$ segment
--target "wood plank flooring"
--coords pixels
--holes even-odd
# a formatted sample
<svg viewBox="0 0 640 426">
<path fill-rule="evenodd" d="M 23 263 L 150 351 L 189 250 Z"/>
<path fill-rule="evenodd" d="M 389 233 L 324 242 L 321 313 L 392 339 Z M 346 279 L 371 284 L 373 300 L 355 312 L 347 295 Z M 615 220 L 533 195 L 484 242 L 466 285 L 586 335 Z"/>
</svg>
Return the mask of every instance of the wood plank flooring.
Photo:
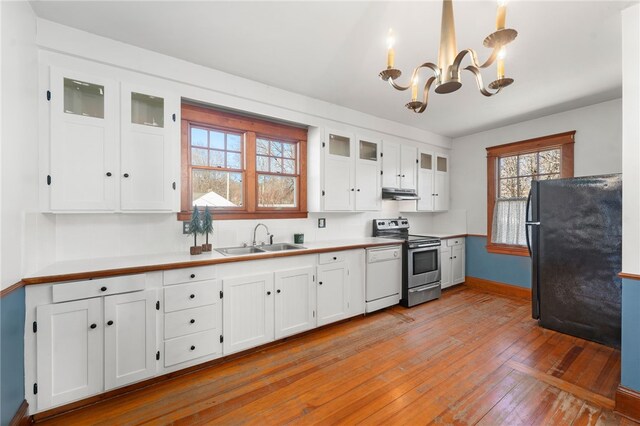
<svg viewBox="0 0 640 426">
<path fill-rule="evenodd" d="M 460 286 L 444 292 L 442 299 L 409 309 L 395 307 L 318 330 L 235 360 L 211 367 L 41 422 L 53 425 L 101 424 L 190 425 L 215 424 L 231 425 L 242 424 L 380 424 L 579 425 L 632 425 L 637 424 L 613 413 L 614 397 L 620 374 L 620 353 L 611 348 L 541 328 L 530 317 L 530 308 L 527 302 Z"/>
</svg>

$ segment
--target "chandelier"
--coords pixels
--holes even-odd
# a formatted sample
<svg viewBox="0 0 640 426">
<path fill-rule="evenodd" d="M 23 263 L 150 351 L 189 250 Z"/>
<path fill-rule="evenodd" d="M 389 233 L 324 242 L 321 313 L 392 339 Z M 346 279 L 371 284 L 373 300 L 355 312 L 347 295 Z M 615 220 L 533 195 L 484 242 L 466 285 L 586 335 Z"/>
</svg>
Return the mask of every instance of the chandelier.
<svg viewBox="0 0 640 426">
<path fill-rule="evenodd" d="M 392 30 L 389 29 L 387 63 L 387 68 L 378 74 L 381 79 L 388 82 L 394 88 L 400 91 L 411 89 L 411 101 L 404 106 L 417 113 L 423 113 L 427 106 L 430 87 L 435 84 L 435 92 L 439 94 L 451 93 L 459 89 L 462 85 L 460 74 L 462 61 L 468 54 L 471 64 L 462 69 L 469 71 L 474 75 L 478 89 L 485 97 L 493 96 L 515 81 L 505 77 L 504 59 L 506 54 L 505 46 L 516 38 L 518 32 L 513 29 L 505 28 L 506 12 L 506 0 L 499 0 L 496 19 L 496 31 L 486 37 L 483 43 L 485 47 L 492 49 L 490 56 L 484 63 L 480 63 L 476 52 L 472 48 L 457 52 L 455 29 L 452 0 L 443 0 L 440 44 L 437 64 L 426 62 L 413 69 L 409 85 L 405 86 L 395 83 L 402 74 L 400 70 L 394 67 L 395 52 L 393 48 L 394 40 Z M 497 60 L 497 79 L 490 83 L 488 89 L 484 86 L 480 70 L 492 65 Z M 421 69 L 428 69 L 432 75 L 426 80 L 423 89 L 422 100 L 418 100 L 419 74 Z"/>
</svg>

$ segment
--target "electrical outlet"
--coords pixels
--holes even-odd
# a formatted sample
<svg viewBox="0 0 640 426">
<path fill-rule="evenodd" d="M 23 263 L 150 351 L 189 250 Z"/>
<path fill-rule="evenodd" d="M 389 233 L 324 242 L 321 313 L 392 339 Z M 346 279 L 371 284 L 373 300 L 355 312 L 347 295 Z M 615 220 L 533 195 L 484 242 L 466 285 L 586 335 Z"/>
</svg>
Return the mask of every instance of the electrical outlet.
<svg viewBox="0 0 640 426">
<path fill-rule="evenodd" d="M 326 226 L 326 218 L 318 218 L 318 228 L 325 228 Z"/>
<path fill-rule="evenodd" d="M 190 221 L 184 221 L 182 222 L 183 226 L 183 234 L 187 235 L 188 234 L 190 233 Z"/>
</svg>

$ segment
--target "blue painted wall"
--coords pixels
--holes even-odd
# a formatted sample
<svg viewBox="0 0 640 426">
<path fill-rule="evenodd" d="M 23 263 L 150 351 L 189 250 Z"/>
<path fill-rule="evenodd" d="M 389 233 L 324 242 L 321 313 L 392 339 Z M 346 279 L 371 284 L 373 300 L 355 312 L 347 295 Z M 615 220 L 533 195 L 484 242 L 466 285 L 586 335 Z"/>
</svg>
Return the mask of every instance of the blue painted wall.
<svg viewBox="0 0 640 426">
<path fill-rule="evenodd" d="M 624 386 L 635 390 L 640 391 L 640 281 L 624 278 L 622 281 L 622 343 L 621 358 L 622 362 L 621 383 Z"/>
<path fill-rule="evenodd" d="M 17 411 L 24 398 L 24 333 L 25 311 L 25 291 L 23 287 L 8 294 L 0 299 L 0 425 L 7 425 Z"/>
<path fill-rule="evenodd" d="M 469 276 L 518 286 L 527 288 L 531 288 L 531 261 L 528 257 L 488 253 L 485 247 L 487 241 L 486 237 L 468 236 L 466 239 L 466 275 Z"/>
</svg>

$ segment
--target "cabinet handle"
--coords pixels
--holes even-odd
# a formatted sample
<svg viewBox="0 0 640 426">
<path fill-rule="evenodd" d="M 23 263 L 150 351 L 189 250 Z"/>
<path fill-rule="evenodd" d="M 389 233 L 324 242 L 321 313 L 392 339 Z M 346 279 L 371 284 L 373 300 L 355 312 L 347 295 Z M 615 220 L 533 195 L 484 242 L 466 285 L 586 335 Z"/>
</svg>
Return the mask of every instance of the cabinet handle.
<svg viewBox="0 0 640 426">
<path fill-rule="evenodd" d="M 452 257 L 455 259 L 458 257 L 456 256 Z"/>
<path fill-rule="evenodd" d="M 357 192 L 360 192 L 362 190 L 358 189 L 357 188 Z"/>
<path fill-rule="evenodd" d="M 111 177 L 112 175 L 112 173 L 111 172 L 107 172 L 106 175 L 107 177 Z"/>
<path fill-rule="evenodd" d="M 277 291 L 278 294 L 282 292 L 281 291 L 279 288 Z"/>
<path fill-rule="evenodd" d="M 113 321 L 111 320 L 110 319 L 107 323 L 108 327 L 109 326 L 113 325 Z"/>
<path fill-rule="evenodd" d="M 126 178 L 130 177 L 129 176 L 129 174 L 128 173 L 124 173 L 123 177 L 124 176 Z"/>
<path fill-rule="evenodd" d="M 191 351 L 195 350 L 196 346 L 195 348 L 195 345 L 192 345 L 190 348 Z"/>
<path fill-rule="evenodd" d="M 107 287 L 103 286 L 100 290 L 103 292 L 107 291 Z"/>
<path fill-rule="evenodd" d="M 337 260 L 337 257 L 334 257 L 331 259 L 336 260 Z"/>
<path fill-rule="evenodd" d="M 194 324 L 195 323 L 195 319 L 191 319 L 190 322 L 190 324 Z"/>
<path fill-rule="evenodd" d="M 319 284 L 320 285 L 322 285 L 324 283 L 320 281 Z"/>
<path fill-rule="evenodd" d="M 189 297 L 190 299 L 194 299 L 195 298 L 195 294 L 191 294 Z"/>
<path fill-rule="evenodd" d="M 192 279 L 196 277 L 196 275 L 195 274 L 191 274 L 190 277 Z"/>
<path fill-rule="evenodd" d="M 91 327 L 89 328 L 94 329 L 98 326 L 94 323 L 89 326 Z"/>
<path fill-rule="evenodd" d="M 398 174 L 397 177 L 401 177 L 401 174 Z"/>
<path fill-rule="evenodd" d="M 404 174 L 400 176 L 404 178 L 406 176 Z"/>
<path fill-rule="evenodd" d="M 267 291 L 267 296 L 271 295 L 271 291 Z"/>
</svg>

